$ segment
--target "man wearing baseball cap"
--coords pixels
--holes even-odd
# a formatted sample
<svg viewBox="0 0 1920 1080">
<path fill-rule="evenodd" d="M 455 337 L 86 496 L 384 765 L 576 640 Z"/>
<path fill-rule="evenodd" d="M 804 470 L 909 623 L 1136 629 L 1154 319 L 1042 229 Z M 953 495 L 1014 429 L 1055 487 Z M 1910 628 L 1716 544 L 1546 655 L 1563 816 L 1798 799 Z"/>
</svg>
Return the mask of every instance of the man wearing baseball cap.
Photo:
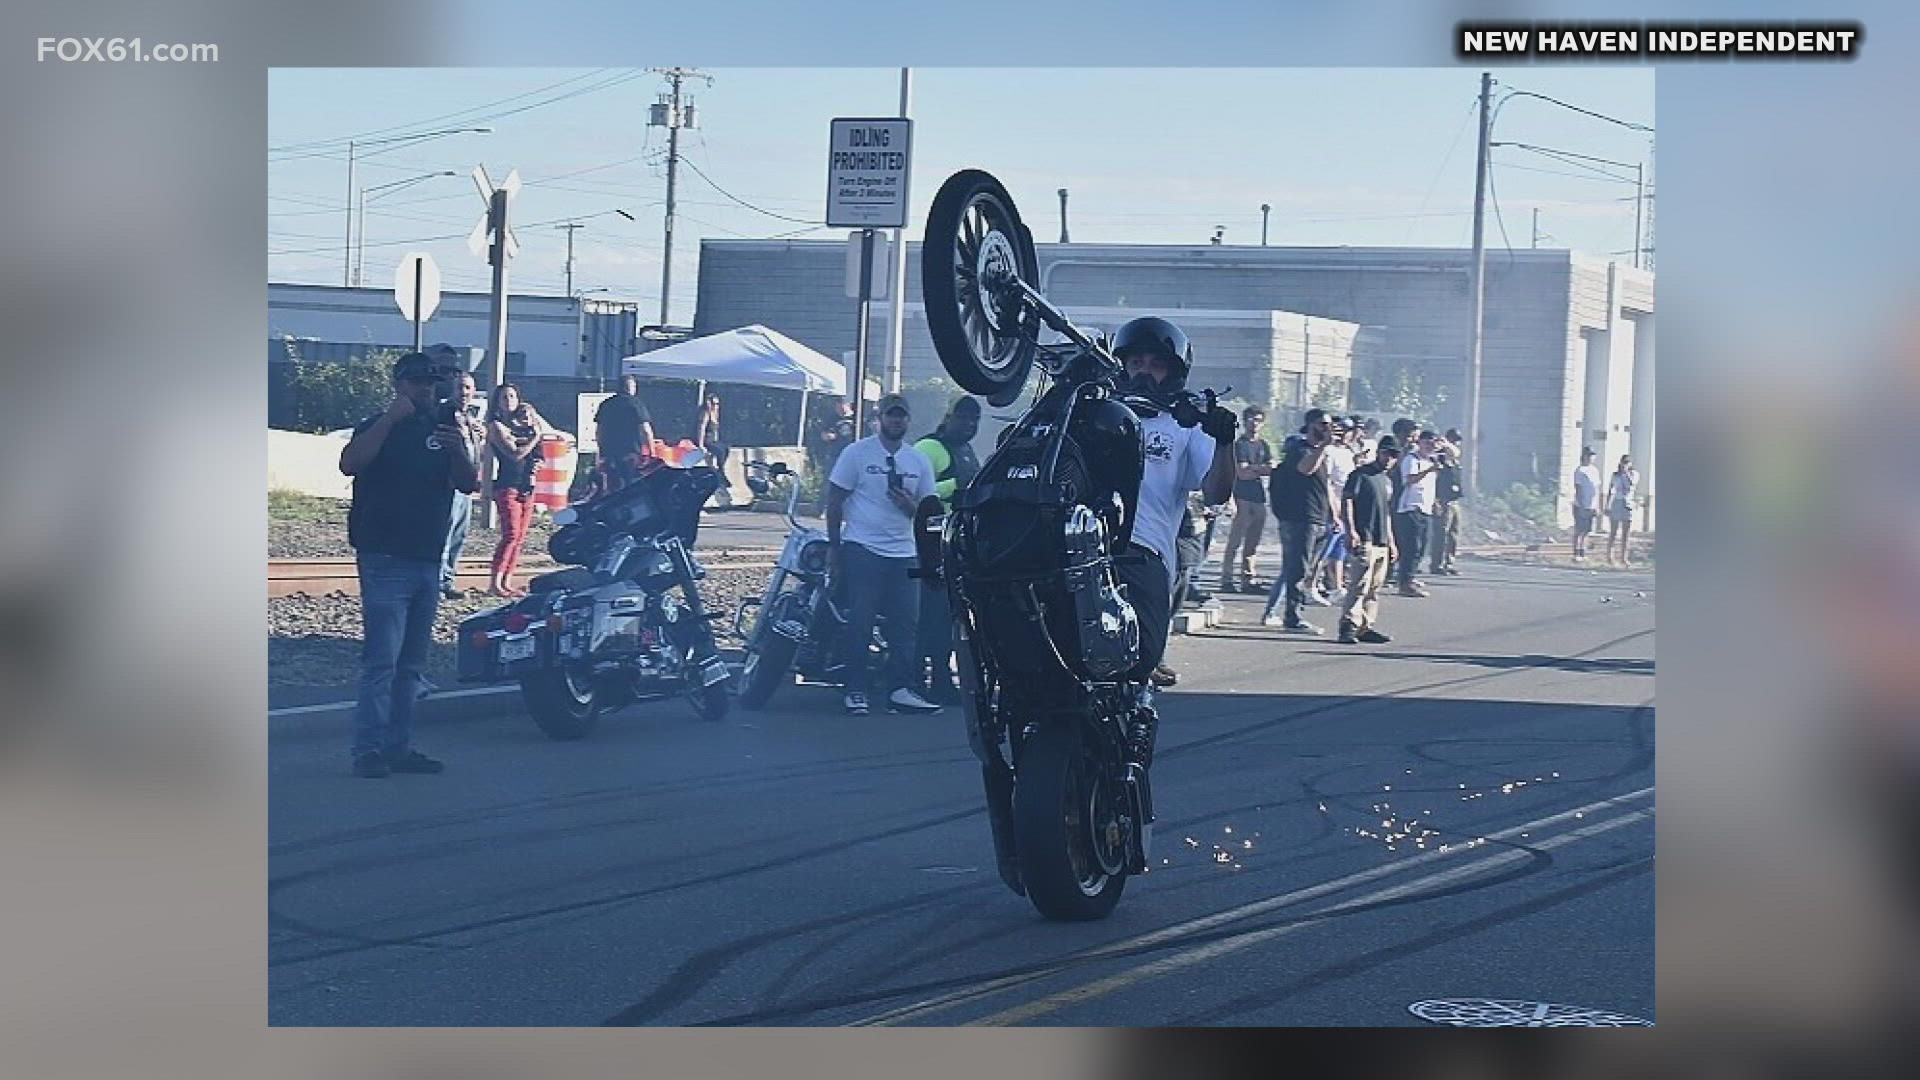
<svg viewBox="0 0 1920 1080">
<path fill-rule="evenodd" d="M 970 396 L 957 397 L 937 427 L 913 445 L 928 458 L 934 468 L 936 494 L 949 509 L 956 495 L 965 490 L 981 469 L 971 443 L 979 431 L 981 416 L 980 399 Z M 928 585 L 920 593 L 921 608 L 916 645 L 926 671 L 927 700 L 942 704 L 957 704 L 960 696 L 951 673 L 953 650 L 951 609 L 945 585 L 927 578 Z"/>
<path fill-rule="evenodd" d="M 440 402 L 453 400 L 453 381 L 464 372 L 416 351 L 401 356 L 392 369 L 395 396 L 383 413 L 360 423 L 339 458 L 340 472 L 353 478 L 348 540 L 355 550 L 363 617 L 362 668 L 352 747 L 354 775 L 380 779 L 392 773 L 439 773 L 443 765 L 411 745 L 412 714 L 424 674 L 441 588 L 441 567 L 456 493 L 470 494 L 479 489 L 478 459 L 482 439 L 477 425 L 463 416 L 442 417 Z"/>
<path fill-rule="evenodd" d="M 887 619 L 889 710 L 895 712 L 936 712 L 941 707 L 917 693 L 919 656 L 916 640 L 920 585 L 910 577 L 917 555 L 911 523 L 921 500 L 936 493 L 935 470 L 926 455 L 905 442 L 912 412 L 904 396 L 888 393 L 877 402 L 878 432 L 854 442 L 841 453 L 828 480 L 826 519 L 834 580 L 852 582 L 848 637 L 850 661 L 844 703 L 849 715 L 867 715 L 871 675 L 864 642 L 870 640 L 877 616 Z"/>
</svg>

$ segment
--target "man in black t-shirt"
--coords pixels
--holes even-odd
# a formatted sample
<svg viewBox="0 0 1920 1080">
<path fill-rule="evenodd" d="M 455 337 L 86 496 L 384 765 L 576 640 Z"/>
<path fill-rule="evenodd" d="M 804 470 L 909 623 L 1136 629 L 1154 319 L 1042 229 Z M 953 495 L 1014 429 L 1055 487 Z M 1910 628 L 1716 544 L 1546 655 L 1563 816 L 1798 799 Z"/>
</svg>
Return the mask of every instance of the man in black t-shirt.
<svg viewBox="0 0 1920 1080">
<path fill-rule="evenodd" d="M 1458 429 L 1449 429 L 1438 449 L 1434 515 L 1431 520 L 1428 544 L 1429 572 L 1438 576 L 1458 576 L 1459 572 L 1454 566 L 1461 524 L 1460 500 L 1463 496 L 1461 460 L 1463 452 L 1462 438 Z"/>
<path fill-rule="evenodd" d="M 1347 533 L 1350 554 L 1349 583 L 1339 629 L 1341 643 L 1384 643 L 1391 639 L 1377 630 L 1378 592 L 1398 554 L 1391 527 L 1392 493 L 1388 478 L 1397 464 L 1400 450 L 1391 435 L 1381 438 L 1372 458 L 1349 475 L 1342 495 L 1340 516 Z"/>
<path fill-rule="evenodd" d="M 1283 547 L 1281 572 L 1269 592 L 1262 625 L 1277 626 L 1292 632 L 1318 635 L 1322 630 L 1302 619 L 1298 611 L 1304 599 L 1303 585 L 1308 561 L 1319 548 L 1330 513 L 1326 452 L 1332 441 L 1332 427 L 1324 409 L 1308 409 L 1300 434 L 1289 438 L 1280 462 L 1271 473 L 1269 491 L 1271 505 Z M 1274 611 L 1284 596 L 1284 615 L 1277 617 Z"/>
<path fill-rule="evenodd" d="M 623 482 L 631 478 L 641 456 L 650 451 L 655 438 L 648 410 L 638 395 L 638 378 L 630 374 L 622 377 L 619 392 L 602 402 L 595 414 L 596 430 L 595 439 L 600 462 L 609 468 Z"/>
<path fill-rule="evenodd" d="M 483 439 L 478 423 L 464 415 L 441 424 L 441 401 L 451 401 L 456 373 L 418 352 L 403 355 L 393 366 L 394 399 L 384 413 L 361 423 L 340 456 L 339 469 L 353 480 L 348 539 L 356 552 L 364 631 L 361 674 L 352 748 L 354 774 L 375 779 L 393 772 L 438 773 L 444 766 L 411 746 L 412 712 L 419 693 L 441 591 L 440 576 L 455 492 L 471 494 L 479 488 L 477 463 Z"/>
</svg>

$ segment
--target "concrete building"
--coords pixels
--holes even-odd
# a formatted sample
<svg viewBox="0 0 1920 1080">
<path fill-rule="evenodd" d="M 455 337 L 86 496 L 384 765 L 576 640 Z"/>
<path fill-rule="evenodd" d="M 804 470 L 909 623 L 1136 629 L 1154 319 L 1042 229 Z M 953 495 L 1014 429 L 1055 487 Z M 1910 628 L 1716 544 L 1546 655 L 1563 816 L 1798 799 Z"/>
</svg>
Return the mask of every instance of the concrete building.
<svg viewBox="0 0 1920 1080">
<path fill-rule="evenodd" d="M 1291 404 L 1313 395 L 1323 371 L 1314 340 L 1324 330 L 1333 352 L 1324 356 L 1327 377 L 1361 376 L 1378 388 L 1401 371 L 1446 397 L 1425 421 L 1464 428 L 1470 252 L 1456 249 L 1039 244 L 1040 289 L 1057 305 L 1103 328 L 1133 314 L 1160 313 L 1184 323 L 1195 341 L 1199 382 L 1270 392 L 1269 403 Z M 1649 524 L 1654 486 L 1654 275 L 1566 250 L 1488 250 L 1479 453 L 1483 488 L 1500 491 L 1516 481 L 1566 489 L 1582 445 L 1592 445 L 1610 469 L 1620 454 L 1632 452 L 1642 472 Z M 831 355 L 849 359 L 855 343 L 857 304 L 843 292 L 845 247 L 840 241 L 706 240 L 701 246 L 696 334 L 760 321 Z M 941 375 L 920 310 L 919 244 L 910 244 L 903 374 L 909 384 Z M 871 348 L 874 365 L 885 364 L 886 303 L 876 301 Z"/>
</svg>

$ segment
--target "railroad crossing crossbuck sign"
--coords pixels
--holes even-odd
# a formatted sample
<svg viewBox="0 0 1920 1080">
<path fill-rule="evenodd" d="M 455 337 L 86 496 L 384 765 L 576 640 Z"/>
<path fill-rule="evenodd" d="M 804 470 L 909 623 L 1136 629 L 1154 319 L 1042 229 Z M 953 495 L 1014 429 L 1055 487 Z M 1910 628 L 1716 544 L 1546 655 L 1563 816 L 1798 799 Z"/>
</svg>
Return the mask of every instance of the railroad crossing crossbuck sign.
<svg viewBox="0 0 1920 1080">
<path fill-rule="evenodd" d="M 467 239 L 467 245 L 470 251 L 477 256 L 490 249 L 499 225 L 495 220 L 496 191 L 504 191 L 506 202 L 512 202 L 522 185 L 517 169 L 511 170 L 502 185 L 496 189 L 482 166 L 477 166 L 471 175 L 483 201 L 483 216 Z M 509 259 L 517 257 L 519 247 L 512 228 L 505 229 L 504 254 Z M 498 208 L 505 211 L 504 204 Z"/>
</svg>

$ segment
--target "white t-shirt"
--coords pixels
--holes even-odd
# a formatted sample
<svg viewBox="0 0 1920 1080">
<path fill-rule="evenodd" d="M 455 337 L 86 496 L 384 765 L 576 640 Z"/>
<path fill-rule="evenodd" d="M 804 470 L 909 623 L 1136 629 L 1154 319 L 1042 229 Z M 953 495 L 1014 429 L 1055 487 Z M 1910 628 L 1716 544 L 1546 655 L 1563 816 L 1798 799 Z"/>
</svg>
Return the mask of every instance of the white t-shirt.
<svg viewBox="0 0 1920 1080">
<path fill-rule="evenodd" d="M 1574 504 L 1577 509 L 1598 511 L 1600 504 L 1600 489 L 1601 477 L 1597 466 L 1588 463 L 1577 468 L 1573 474 Z"/>
<path fill-rule="evenodd" d="M 1132 540 L 1159 554 L 1166 565 L 1170 588 L 1175 574 L 1176 562 L 1175 536 L 1189 493 L 1199 488 L 1212 462 L 1216 442 L 1199 426 L 1184 429 L 1165 411 L 1141 422 L 1145 457 Z"/>
<path fill-rule="evenodd" d="M 1332 515 L 1337 521 L 1347 479 L 1356 466 L 1356 456 L 1354 450 L 1342 445 L 1330 445 L 1323 454 L 1326 465 Z"/>
<path fill-rule="evenodd" d="M 1404 455 L 1398 466 L 1404 489 L 1396 512 L 1415 510 L 1430 514 L 1434 510 L 1437 472 L 1429 473 L 1418 481 L 1412 481 L 1408 479 L 1412 474 L 1429 467 L 1432 463 L 1417 452 Z"/>
<path fill-rule="evenodd" d="M 889 457 L 893 458 L 893 470 L 899 473 L 903 487 L 917 502 L 935 491 L 934 469 L 926 456 L 907 442 L 891 454 L 876 436 L 868 436 L 847 446 L 834 465 L 829 482 L 849 492 L 843 511 L 842 540 L 858 544 L 879 556 L 890 558 L 913 558 L 916 553 L 911 518 L 889 498 Z"/>
</svg>

